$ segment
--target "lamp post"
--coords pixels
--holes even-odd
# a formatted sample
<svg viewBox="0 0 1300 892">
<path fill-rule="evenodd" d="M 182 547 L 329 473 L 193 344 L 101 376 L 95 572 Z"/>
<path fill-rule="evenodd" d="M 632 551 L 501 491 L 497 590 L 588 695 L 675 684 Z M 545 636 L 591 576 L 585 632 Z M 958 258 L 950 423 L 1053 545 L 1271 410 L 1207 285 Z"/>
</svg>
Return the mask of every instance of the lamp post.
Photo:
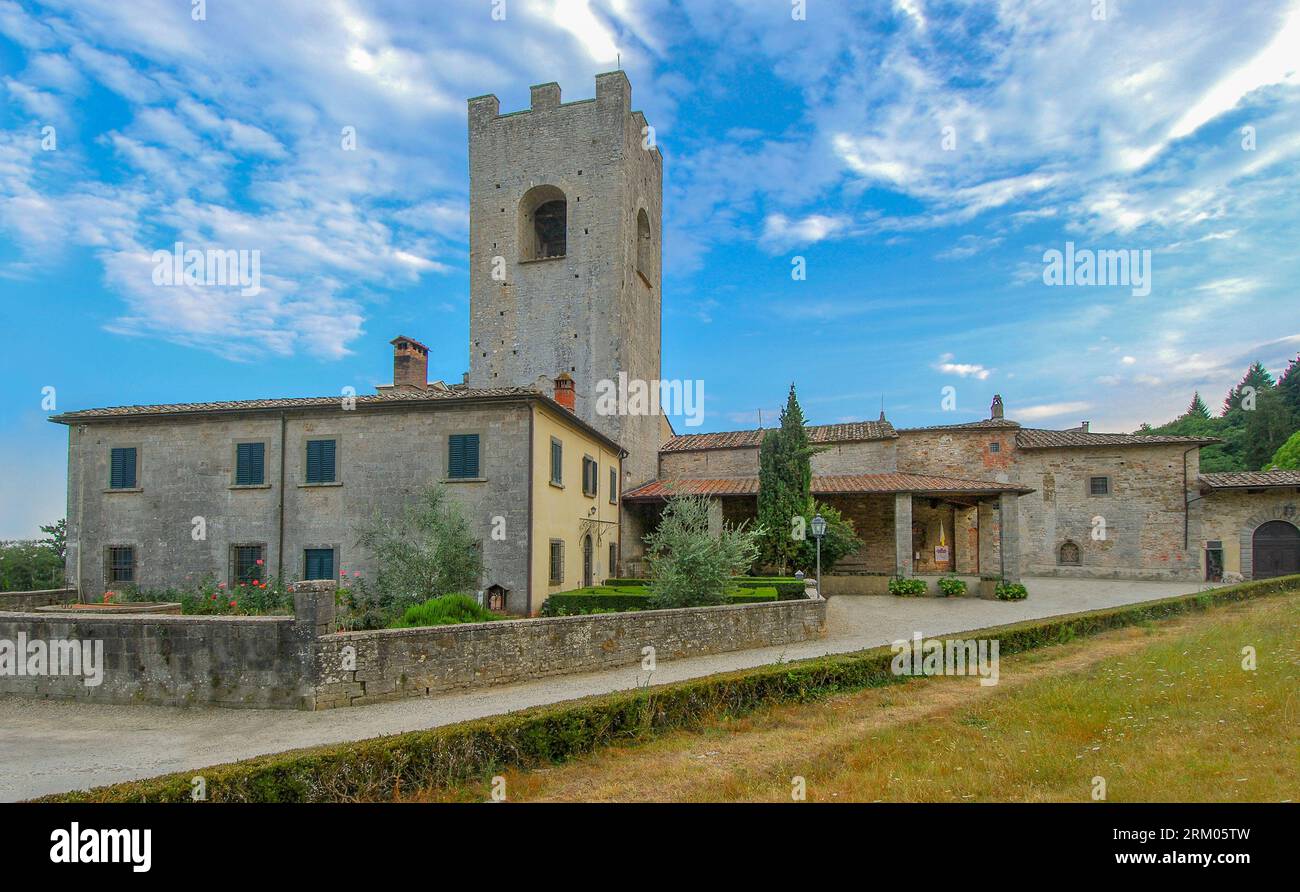
<svg viewBox="0 0 1300 892">
<path fill-rule="evenodd" d="M 821 588 L 821 561 L 820 557 L 821 547 L 821 541 L 825 534 L 827 526 L 826 520 L 818 512 L 811 521 L 811 528 L 813 536 L 816 540 L 817 580 L 817 589 L 819 597 L 824 597 Z"/>
</svg>

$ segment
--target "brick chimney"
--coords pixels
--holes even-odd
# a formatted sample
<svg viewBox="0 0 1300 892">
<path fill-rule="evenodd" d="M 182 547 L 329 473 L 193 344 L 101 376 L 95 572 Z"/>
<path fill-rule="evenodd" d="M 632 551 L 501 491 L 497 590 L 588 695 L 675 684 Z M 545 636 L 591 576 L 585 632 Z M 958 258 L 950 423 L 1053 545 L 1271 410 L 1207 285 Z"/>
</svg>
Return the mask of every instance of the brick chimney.
<svg viewBox="0 0 1300 892">
<path fill-rule="evenodd" d="M 1004 413 L 1003 401 L 1000 394 L 995 394 L 991 407 L 991 420 L 1003 419 Z"/>
<path fill-rule="evenodd" d="M 400 336 L 389 342 L 394 346 L 393 361 L 393 386 L 409 385 L 422 389 L 427 388 L 428 347 L 419 342 L 404 336 Z"/>
<path fill-rule="evenodd" d="M 554 397 L 555 401 L 572 413 L 575 409 L 575 397 L 574 382 L 568 373 L 562 373 L 555 378 Z"/>
</svg>

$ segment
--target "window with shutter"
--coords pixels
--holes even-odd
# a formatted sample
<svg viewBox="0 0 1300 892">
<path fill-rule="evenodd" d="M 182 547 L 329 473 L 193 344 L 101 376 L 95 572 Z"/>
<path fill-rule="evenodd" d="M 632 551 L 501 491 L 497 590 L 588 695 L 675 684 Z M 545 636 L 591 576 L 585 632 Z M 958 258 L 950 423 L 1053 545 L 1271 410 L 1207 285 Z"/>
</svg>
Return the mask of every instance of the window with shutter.
<svg viewBox="0 0 1300 892">
<path fill-rule="evenodd" d="M 609 500 L 610 504 L 616 504 L 618 499 L 618 469 L 610 467 L 609 472 Z"/>
<path fill-rule="evenodd" d="M 336 440 L 313 440 L 307 442 L 306 469 L 306 483 L 330 483 L 336 481 L 336 468 L 335 464 Z"/>
<path fill-rule="evenodd" d="M 551 443 L 551 483 L 558 485 L 563 485 L 563 448 L 561 443 L 558 439 L 552 438 Z"/>
<path fill-rule="evenodd" d="M 137 487 L 137 449 L 133 447 L 119 447 L 111 449 L 110 488 L 115 489 L 133 489 Z"/>
<path fill-rule="evenodd" d="M 310 548 L 305 550 L 304 580 L 325 580 L 334 578 L 334 550 L 330 548 Z"/>
<path fill-rule="evenodd" d="M 472 479 L 480 477 L 480 451 L 478 434 L 459 434 L 448 437 L 448 478 Z"/>
<path fill-rule="evenodd" d="M 583 461 L 583 493 L 587 496 L 592 497 L 597 496 L 598 466 L 594 459 L 588 456 L 584 456 Z"/>
<path fill-rule="evenodd" d="M 261 485 L 265 483 L 265 444 L 261 442 L 237 443 L 236 450 L 236 485 Z"/>
</svg>

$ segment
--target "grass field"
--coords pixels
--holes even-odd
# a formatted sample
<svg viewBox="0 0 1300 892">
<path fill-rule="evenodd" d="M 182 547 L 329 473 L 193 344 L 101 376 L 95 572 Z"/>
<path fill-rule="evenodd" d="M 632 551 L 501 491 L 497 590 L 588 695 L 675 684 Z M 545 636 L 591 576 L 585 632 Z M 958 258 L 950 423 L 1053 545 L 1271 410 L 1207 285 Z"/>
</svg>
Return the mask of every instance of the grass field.
<svg viewBox="0 0 1300 892">
<path fill-rule="evenodd" d="M 697 731 L 672 733 L 644 744 L 605 748 L 561 766 L 504 773 L 509 801 L 792 801 L 795 776 L 803 778 L 807 801 L 1090 801 L 1096 778 L 1104 778 L 1108 801 L 1294 801 L 1300 798 L 1300 597 L 1282 596 L 1251 601 L 1002 658 L 1000 684 L 981 688 L 973 678 L 935 678 L 832 697 L 824 701 L 770 708 L 741 719 L 715 721 Z M 488 798 L 490 777 L 452 788 L 425 790 L 409 798 L 425 801 L 474 801 Z M 1242 649 L 1254 647 L 1258 668 L 1244 670 Z"/>
</svg>

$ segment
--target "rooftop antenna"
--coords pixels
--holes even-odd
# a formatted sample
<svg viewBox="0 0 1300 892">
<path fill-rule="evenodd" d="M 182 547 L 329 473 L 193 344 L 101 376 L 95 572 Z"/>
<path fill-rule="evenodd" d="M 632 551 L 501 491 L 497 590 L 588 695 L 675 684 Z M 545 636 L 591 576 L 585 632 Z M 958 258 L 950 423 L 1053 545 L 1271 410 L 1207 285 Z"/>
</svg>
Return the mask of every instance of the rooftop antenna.
<svg viewBox="0 0 1300 892">
<path fill-rule="evenodd" d="M 617 63 L 617 67 L 621 72 L 621 53 L 617 53 L 616 56 Z"/>
<path fill-rule="evenodd" d="M 762 418 L 762 412 L 761 407 L 758 411 L 758 429 L 762 429 L 763 425 Z"/>
</svg>

